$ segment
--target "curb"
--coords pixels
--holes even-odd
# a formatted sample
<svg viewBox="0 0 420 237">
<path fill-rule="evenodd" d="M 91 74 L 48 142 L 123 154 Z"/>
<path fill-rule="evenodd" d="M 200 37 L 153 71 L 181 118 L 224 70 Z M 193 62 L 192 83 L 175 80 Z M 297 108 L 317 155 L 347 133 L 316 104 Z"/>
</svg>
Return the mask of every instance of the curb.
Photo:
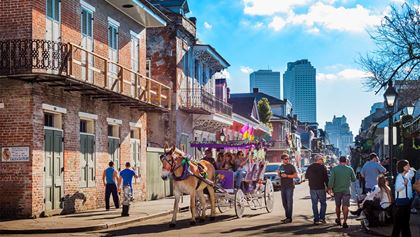
<svg viewBox="0 0 420 237">
<path fill-rule="evenodd" d="M 0 230 L 0 234 L 39 234 L 60 233 L 64 233 L 83 232 L 94 231 L 108 229 L 117 227 L 129 224 L 140 221 L 144 221 L 165 216 L 173 213 L 173 209 L 168 211 L 162 212 L 146 216 L 138 217 L 118 222 L 112 223 L 108 223 L 91 226 L 86 226 L 70 228 L 65 228 L 43 229 L 37 229 L 15 230 Z"/>
</svg>

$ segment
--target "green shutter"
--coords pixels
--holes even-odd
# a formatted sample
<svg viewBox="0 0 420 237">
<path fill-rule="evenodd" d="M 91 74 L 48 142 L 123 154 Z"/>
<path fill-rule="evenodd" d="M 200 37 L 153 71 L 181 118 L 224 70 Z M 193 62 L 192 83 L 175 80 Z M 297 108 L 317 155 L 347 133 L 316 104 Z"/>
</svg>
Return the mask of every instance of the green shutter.
<svg viewBox="0 0 420 237">
<path fill-rule="evenodd" d="M 87 173 L 86 169 L 87 163 L 86 157 L 87 143 L 87 136 L 82 134 L 80 134 L 80 186 L 83 187 L 87 187 Z"/>
<path fill-rule="evenodd" d="M 115 138 L 108 138 L 108 152 L 110 156 L 110 161 L 113 161 L 114 163 L 114 167 L 118 170 L 120 170 L 121 167 L 120 166 L 119 147 L 119 139 Z"/>
<path fill-rule="evenodd" d="M 51 130 L 45 130 L 45 144 L 44 148 L 45 158 L 45 208 L 47 211 L 53 209 L 53 169 L 52 171 L 53 163 L 53 131 Z"/>
<path fill-rule="evenodd" d="M 95 186 L 96 174 L 96 169 L 95 149 L 95 136 L 88 136 L 87 139 L 87 149 L 86 153 L 88 166 L 87 164 L 87 170 L 88 176 L 87 174 L 88 187 L 93 187 Z"/>
</svg>

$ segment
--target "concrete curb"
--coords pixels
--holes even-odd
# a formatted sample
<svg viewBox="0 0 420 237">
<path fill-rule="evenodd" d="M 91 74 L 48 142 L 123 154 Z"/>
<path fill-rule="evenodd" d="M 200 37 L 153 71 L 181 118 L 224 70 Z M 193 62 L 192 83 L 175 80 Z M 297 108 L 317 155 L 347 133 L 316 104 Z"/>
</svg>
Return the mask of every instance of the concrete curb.
<svg viewBox="0 0 420 237">
<path fill-rule="evenodd" d="M 162 212 L 146 216 L 138 217 L 125 220 L 117 222 L 111 223 L 100 224 L 91 226 L 87 226 L 68 228 L 64 228 L 42 229 L 29 229 L 15 230 L 17 229 L 11 230 L 0 230 L 0 234 L 37 234 L 60 233 L 64 233 L 83 232 L 94 231 L 108 229 L 117 227 L 129 224 L 140 221 L 144 221 L 168 215 L 173 213 L 173 209 L 168 211 Z"/>
</svg>

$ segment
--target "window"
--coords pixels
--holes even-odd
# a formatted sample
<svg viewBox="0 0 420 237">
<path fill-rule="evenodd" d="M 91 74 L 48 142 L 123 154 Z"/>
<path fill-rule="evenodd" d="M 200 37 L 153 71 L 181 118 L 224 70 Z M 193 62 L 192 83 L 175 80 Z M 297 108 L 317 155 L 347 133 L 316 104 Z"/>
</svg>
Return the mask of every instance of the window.
<svg viewBox="0 0 420 237">
<path fill-rule="evenodd" d="M 151 59 L 149 58 L 147 59 L 146 60 L 146 76 L 150 78 L 151 78 Z"/>
<path fill-rule="evenodd" d="M 131 138 L 130 142 L 131 146 L 131 162 L 133 165 L 133 169 L 138 173 L 140 173 L 140 128 L 131 128 L 130 133 L 130 138 Z"/>
<path fill-rule="evenodd" d="M 94 36 L 93 35 L 93 26 L 92 28 L 93 21 L 93 17 L 92 12 L 86 9 L 82 8 L 82 20 L 81 18 L 82 24 L 82 35 L 90 37 Z"/>
<path fill-rule="evenodd" d="M 120 126 L 116 125 L 109 124 L 108 127 L 108 136 L 111 137 L 119 137 L 119 127 Z"/>
<path fill-rule="evenodd" d="M 47 17 L 52 19 L 56 21 L 59 21 L 60 17 L 59 12 L 60 12 L 59 8 L 60 8 L 59 4 L 60 0 L 47 0 L 46 5 L 46 13 Z"/>
<path fill-rule="evenodd" d="M 118 27 L 114 25 L 110 24 L 108 28 L 108 43 L 109 47 L 115 50 L 118 50 Z"/>
<path fill-rule="evenodd" d="M 87 133 L 87 121 L 85 120 L 80 120 L 80 132 L 85 133 Z"/>
<path fill-rule="evenodd" d="M 50 127 L 54 127 L 54 114 L 48 113 L 44 113 L 44 126 Z"/>
</svg>

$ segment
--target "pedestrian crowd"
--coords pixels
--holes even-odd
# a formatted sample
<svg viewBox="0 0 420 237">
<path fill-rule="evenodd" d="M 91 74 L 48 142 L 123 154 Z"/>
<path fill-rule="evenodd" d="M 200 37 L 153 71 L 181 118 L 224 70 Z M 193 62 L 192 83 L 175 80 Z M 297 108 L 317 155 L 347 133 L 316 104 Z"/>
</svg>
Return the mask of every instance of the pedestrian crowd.
<svg viewBox="0 0 420 237">
<path fill-rule="evenodd" d="M 389 160 L 385 160 L 381 165 L 379 158 L 375 153 L 371 153 L 367 162 L 359 169 L 356 175 L 347 157 L 343 156 L 339 157 L 339 164 L 331 169 L 329 175 L 322 156 L 317 154 L 314 158 L 313 162 L 306 170 L 306 177 L 309 181 L 309 191 L 312 205 L 313 217 L 313 221 L 315 225 L 323 224 L 327 223 L 325 218 L 327 206 L 327 193 L 335 199 L 335 211 L 336 215 L 335 224 L 348 228 L 347 221 L 349 214 L 352 186 L 362 186 L 361 193 L 356 193 L 356 197 L 364 197 L 354 201 L 358 201 L 358 209 L 350 213 L 357 216 L 359 220 L 363 220 L 365 225 L 369 225 L 370 227 L 389 224 L 393 224 L 392 237 L 411 237 L 410 224 L 410 214 L 419 208 L 420 200 L 420 168 L 417 172 L 412 168 L 407 160 L 399 160 L 396 164 L 396 175 L 393 184 L 392 190 L 387 176 L 391 173 Z M 286 218 L 280 222 L 285 223 L 291 223 L 293 210 L 293 196 L 294 184 L 293 179 L 297 177 L 297 170 L 294 165 L 290 164 L 288 155 L 281 155 L 282 163 L 279 172 L 281 179 L 281 196 Z M 357 189 L 353 188 L 353 192 L 358 192 Z"/>
</svg>

